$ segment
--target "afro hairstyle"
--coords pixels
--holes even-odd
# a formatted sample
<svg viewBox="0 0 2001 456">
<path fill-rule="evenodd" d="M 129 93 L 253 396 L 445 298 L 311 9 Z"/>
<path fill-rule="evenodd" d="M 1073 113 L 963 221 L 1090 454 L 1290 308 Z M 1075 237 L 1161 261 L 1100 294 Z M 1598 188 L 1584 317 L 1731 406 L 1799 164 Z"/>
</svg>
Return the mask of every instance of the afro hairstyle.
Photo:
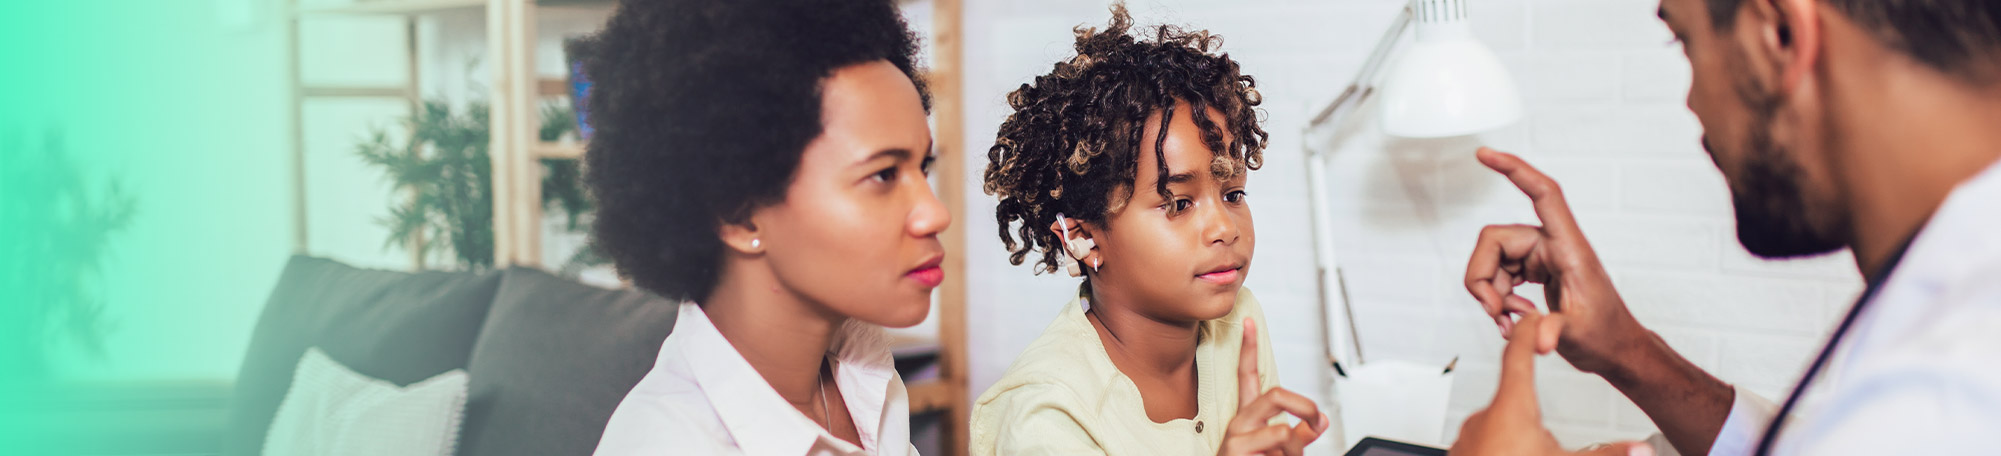
<svg viewBox="0 0 2001 456">
<path fill-rule="evenodd" d="M 782 202 L 807 144 L 822 133 L 822 82 L 839 68 L 886 59 L 913 80 L 928 112 L 930 99 L 917 67 L 918 41 L 891 0 L 623 0 L 602 31 L 570 45 L 593 84 L 587 99 L 594 135 L 585 154 L 586 183 L 598 206 L 591 243 L 632 283 L 668 299 L 706 300 L 719 279 L 724 247 L 718 232 L 722 225 L 741 222 L 755 209 Z"/>
</svg>

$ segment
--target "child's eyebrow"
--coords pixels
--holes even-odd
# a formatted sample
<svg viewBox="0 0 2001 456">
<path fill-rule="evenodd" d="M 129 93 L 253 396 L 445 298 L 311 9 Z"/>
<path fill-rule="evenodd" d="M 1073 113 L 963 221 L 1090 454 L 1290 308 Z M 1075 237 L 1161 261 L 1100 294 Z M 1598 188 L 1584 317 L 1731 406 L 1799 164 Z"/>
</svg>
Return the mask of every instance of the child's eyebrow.
<svg viewBox="0 0 2001 456">
<path fill-rule="evenodd" d="M 1185 183 L 1194 181 L 1196 177 L 1193 173 L 1187 172 L 1182 172 L 1169 175 L 1165 182 L 1170 185 Z"/>
</svg>

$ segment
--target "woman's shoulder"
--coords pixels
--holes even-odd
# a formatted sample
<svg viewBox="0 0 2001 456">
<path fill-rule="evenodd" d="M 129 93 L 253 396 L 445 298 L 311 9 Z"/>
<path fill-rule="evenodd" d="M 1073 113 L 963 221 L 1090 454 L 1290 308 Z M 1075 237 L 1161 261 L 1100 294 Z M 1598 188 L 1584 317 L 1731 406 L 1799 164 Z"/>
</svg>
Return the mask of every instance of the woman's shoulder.
<svg viewBox="0 0 2001 456">
<path fill-rule="evenodd" d="M 657 382 L 650 386 L 642 380 L 642 386 L 653 387 L 644 389 L 637 388 L 621 401 L 607 422 L 595 454 L 600 456 L 619 455 L 656 454 L 664 449 L 701 450 L 695 452 L 706 454 L 733 454 L 734 444 L 728 438 L 728 433 L 707 399 L 684 388 L 685 384 L 673 382 Z"/>
</svg>

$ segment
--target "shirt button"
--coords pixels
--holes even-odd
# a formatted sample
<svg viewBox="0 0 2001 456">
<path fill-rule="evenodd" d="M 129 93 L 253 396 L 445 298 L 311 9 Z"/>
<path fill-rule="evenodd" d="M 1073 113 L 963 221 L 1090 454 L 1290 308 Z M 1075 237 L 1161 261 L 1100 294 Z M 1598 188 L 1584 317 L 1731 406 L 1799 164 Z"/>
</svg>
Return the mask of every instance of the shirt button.
<svg viewBox="0 0 2001 456">
<path fill-rule="evenodd" d="M 1194 428 L 1196 433 L 1200 433 L 1203 432 L 1204 426 L 1203 421 L 1197 421 Z"/>
</svg>

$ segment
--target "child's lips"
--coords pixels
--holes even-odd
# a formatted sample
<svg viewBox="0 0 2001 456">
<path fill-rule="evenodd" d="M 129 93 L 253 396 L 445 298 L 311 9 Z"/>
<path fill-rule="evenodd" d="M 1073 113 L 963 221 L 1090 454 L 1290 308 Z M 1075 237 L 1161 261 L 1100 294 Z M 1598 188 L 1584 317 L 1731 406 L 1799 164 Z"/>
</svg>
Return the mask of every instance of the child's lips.
<svg viewBox="0 0 2001 456">
<path fill-rule="evenodd" d="M 1196 276 L 1202 280 L 1217 284 L 1227 284 L 1234 283 L 1241 275 L 1241 268 L 1234 268 L 1226 270 L 1211 272 Z"/>
</svg>

